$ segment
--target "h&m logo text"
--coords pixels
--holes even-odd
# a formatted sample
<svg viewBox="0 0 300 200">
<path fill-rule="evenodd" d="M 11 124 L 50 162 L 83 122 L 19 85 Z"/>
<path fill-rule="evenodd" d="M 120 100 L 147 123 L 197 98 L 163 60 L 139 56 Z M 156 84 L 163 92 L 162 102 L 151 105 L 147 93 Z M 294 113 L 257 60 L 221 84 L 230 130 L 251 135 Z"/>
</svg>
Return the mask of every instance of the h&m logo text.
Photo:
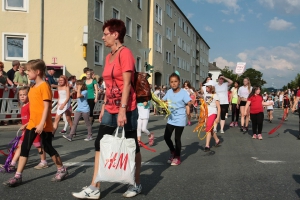
<svg viewBox="0 0 300 200">
<path fill-rule="evenodd" d="M 106 159 L 105 165 L 104 167 L 109 169 L 113 168 L 115 169 L 119 169 L 117 168 L 122 169 L 122 167 L 125 172 L 127 167 L 128 161 L 128 152 L 124 157 L 124 153 L 122 153 L 118 156 L 119 153 L 116 153 L 112 152 L 110 158 L 111 159 Z"/>
</svg>

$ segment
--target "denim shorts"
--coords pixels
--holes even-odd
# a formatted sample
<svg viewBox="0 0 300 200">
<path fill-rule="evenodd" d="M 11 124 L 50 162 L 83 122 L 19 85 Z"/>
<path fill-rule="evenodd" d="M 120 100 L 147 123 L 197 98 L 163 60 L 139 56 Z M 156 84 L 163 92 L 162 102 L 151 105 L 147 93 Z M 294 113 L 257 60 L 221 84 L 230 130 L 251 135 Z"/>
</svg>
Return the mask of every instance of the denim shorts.
<svg viewBox="0 0 300 200">
<path fill-rule="evenodd" d="M 127 111 L 126 113 L 127 123 L 124 125 L 125 131 L 130 131 L 137 130 L 137 129 L 138 111 L 136 107 L 136 109 L 132 111 Z M 105 125 L 111 127 L 118 127 L 117 122 L 118 114 L 111 114 L 106 110 L 105 110 L 103 115 L 102 120 L 100 125 Z"/>
</svg>

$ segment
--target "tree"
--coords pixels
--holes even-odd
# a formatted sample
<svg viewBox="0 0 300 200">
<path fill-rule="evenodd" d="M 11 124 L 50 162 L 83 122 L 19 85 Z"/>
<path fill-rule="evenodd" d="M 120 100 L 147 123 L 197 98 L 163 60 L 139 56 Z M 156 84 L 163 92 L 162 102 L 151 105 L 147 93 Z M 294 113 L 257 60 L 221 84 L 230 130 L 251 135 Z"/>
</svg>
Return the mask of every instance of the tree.
<svg viewBox="0 0 300 200">
<path fill-rule="evenodd" d="M 267 83 L 266 82 L 262 77 L 263 77 L 263 73 L 252 68 L 248 68 L 241 76 L 239 76 L 236 74 L 234 74 L 233 70 L 226 66 L 225 68 L 221 70 L 222 75 L 234 81 L 238 80 L 237 81 L 241 84 L 242 84 L 244 78 L 248 77 L 250 79 L 251 85 L 255 86 L 259 86 L 263 87 L 262 86 Z"/>
<path fill-rule="evenodd" d="M 298 73 L 295 78 L 295 79 L 291 81 L 285 85 L 284 85 L 282 89 L 285 90 L 290 89 L 294 89 L 300 86 L 300 74 Z"/>
</svg>

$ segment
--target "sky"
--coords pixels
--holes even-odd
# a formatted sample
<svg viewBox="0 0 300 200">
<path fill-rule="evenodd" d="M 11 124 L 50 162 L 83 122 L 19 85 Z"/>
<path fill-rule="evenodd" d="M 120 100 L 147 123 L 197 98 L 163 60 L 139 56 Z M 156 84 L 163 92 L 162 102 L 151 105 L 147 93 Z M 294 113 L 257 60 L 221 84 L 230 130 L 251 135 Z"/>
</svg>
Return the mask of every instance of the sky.
<svg viewBox="0 0 300 200">
<path fill-rule="evenodd" d="M 246 62 L 246 68 L 253 68 L 263 73 L 263 79 L 268 83 L 263 87 L 271 87 L 280 88 L 295 78 L 296 74 L 300 72 L 300 0 L 175 0 L 176 3 L 189 19 L 190 21 L 210 47 L 209 56 L 210 62 L 216 62 L 218 67 L 222 69 L 226 66 L 230 66 L 234 70 L 237 62 Z"/>
</svg>

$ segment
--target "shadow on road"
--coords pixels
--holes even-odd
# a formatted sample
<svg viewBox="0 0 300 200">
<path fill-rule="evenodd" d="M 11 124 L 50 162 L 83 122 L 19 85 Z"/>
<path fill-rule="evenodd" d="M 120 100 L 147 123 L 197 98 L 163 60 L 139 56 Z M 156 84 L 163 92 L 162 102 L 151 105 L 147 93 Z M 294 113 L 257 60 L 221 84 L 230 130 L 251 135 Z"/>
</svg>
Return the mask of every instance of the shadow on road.
<svg viewBox="0 0 300 200">
<path fill-rule="evenodd" d="M 283 133 L 289 133 L 298 139 L 299 133 L 299 131 L 291 129 L 286 129 L 286 131 L 285 129 Z"/>
<path fill-rule="evenodd" d="M 300 184 L 300 175 L 295 175 L 294 173 L 293 178 L 298 184 Z M 300 198 L 300 188 L 296 190 L 295 191 L 299 198 Z"/>
</svg>

